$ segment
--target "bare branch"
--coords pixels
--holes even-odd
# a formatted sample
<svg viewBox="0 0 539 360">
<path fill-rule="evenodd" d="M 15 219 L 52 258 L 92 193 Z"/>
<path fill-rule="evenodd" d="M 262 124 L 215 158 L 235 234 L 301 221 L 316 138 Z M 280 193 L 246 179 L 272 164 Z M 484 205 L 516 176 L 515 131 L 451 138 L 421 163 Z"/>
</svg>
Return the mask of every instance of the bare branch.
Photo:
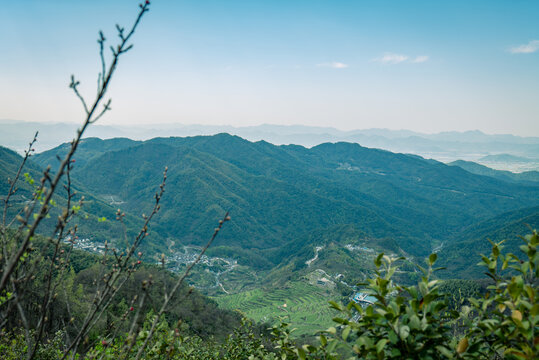
<svg viewBox="0 0 539 360">
<path fill-rule="evenodd" d="M 105 80 L 106 64 L 105 58 L 104 55 L 104 44 L 106 40 L 102 31 L 99 31 L 99 37 L 98 41 L 100 49 L 100 58 L 101 62 L 102 70 L 98 76 L 98 80 L 97 93 L 99 94 L 100 89 Z"/>
<path fill-rule="evenodd" d="M 33 146 L 37 140 L 38 132 L 36 132 L 33 139 L 29 144 L 28 148 L 25 152 L 25 156 L 24 156 L 18 169 L 14 179 L 11 182 L 10 187 L 6 196 L 3 200 L 4 200 L 4 206 L 1 230 L 2 232 L 2 253 L 4 258 L 7 259 L 8 257 L 6 246 L 7 246 L 7 239 L 6 239 L 8 227 L 6 223 L 7 219 L 7 213 L 9 205 L 10 198 L 15 194 L 16 190 L 16 185 L 19 180 L 20 176 L 25 165 L 28 159 L 34 151 Z"/>
<path fill-rule="evenodd" d="M 54 178 L 51 182 L 49 191 L 47 191 L 40 209 L 37 214 L 37 216 L 33 223 L 29 228 L 17 251 L 7 260 L 0 281 L 0 292 L 4 291 L 11 275 L 28 246 L 35 233 L 38 226 L 48 213 L 51 199 L 66 170 L 66 168 L 70 163 L 73 156 L 87 127 L 91 124 L 97 108 L 105 96 L 108 86 L 115 71 L 122 50 L 128 47 L 127 42 L 134 33 L 142 17 L 149 9 L 149 0 L 140 6 L 141 9 L 129 33 L 125 38 L 118 46 L 119 52 L 115 55 L 97 95 L 91 107 L 85 107 L 86 113 L 86 117 L 81 128 L 77 131 L 77 135 L 73 141 L 68 153 L 64 158 Z M 72 76 L 72 87 L 75 91 L 78 84 Z M 82 98 L 77 90 L 75 93 Z"/>
<path fill-rule="evenodd" d="M 187 267 L 183 275 L 177 280 L 169 295 L 165 294 L 165 300 L 164 300 L 160 310 L 153 320 L 151 328 L 144 342 L 140 347 L 134 360 L 139 360 L 141 357 L 148 343 L 154 334 L 160 318 L 167 308 L 168 304 L 182 284 L 185 279 L 190 273 L 190 272 L 195 265 L 199 263 L 202 257 L 206 251 L 213 242 L 222 228 L 225 222 L 231 220 L 228 211 L 222 220 L 220 220 L 217 229 L 216 227 L 212 236 L 205 246 L 198 255 L 196 259 Z"/>
<path fill-rule="evenodd" d="M 98 121 L 107 111 L 111 110 L 110 106 L 111 100 L 110 98 L 104 105 L 103 109 L 94 119 L 89 122 L 92 123 L 92 124 Z"/>
<path fill-rule="evenodd" d="M 75 337 L 73 341 L 68 347 L 62 359 L 65 359 L 71 350 L 77 349 L 81 340 L 94 325 L 128 279 L 131 273 L 129 270 L 129 261 L 142 241 L 148 234 L 148 226 L 153 217 L 160 210 L 160 201 L 164 193 L 167 176 L 167 167 L 163 174 L 163 180 L 159 187 L 159 192 L 155 194 L 155 201 L 153 209 L 150 215 L 146 216 L 143 226 L 125 255 L 122 263 L 111 271 L 105 283 L 105 287 L 101 293 L 97 294 L 93 301 L 94 305 L 87 315 L 78 333 Z M 127 276 L 120 281 L 121 274 L 127 270 Z M 71 355 L 74 356 L 75 352 Z"/>
<path fill-rule="evenodd" d="M 77 97 L 78 97 L 82 104 L 85 112 L 87 114 L 89 114 L 88 106 L 87 106 L 86 102 L 83 97 L 79 92 L 77 88 L 77 87 L 80 83 L 79 81 L 75 81 L 74 75 L 71 75 L 71 81 L 69 86 L 74 92 Z"/>
</svg>

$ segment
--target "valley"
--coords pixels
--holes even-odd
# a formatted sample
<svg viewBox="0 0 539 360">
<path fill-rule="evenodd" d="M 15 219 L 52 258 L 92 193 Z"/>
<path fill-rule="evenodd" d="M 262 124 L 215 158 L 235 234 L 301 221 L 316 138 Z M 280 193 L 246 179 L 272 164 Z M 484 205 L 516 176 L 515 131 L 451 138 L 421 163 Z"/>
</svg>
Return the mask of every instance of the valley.
<svg viewBox="0 0 539 360">
<path fill-rule="evenodd" d="M 123 247 L 122 225 L 114 221 L 116 208 L 126 213 L 124 223 L 129 234 L 136 233 L 141 214 L 148 212 L 163 169 L 168 166 L 166 191 L 161 210 L 150 226 L 150 235 L 141 245 L 143 261 L 162 267 L 161 253 L 165 255 L 165 268 L 180 275 L 195 259 L 219 218 L 228 210 L 232 218 L 188 278 L 189 285 L 216 301 L 222 308 L 238 311 L 257 321 L 276 323 L 280 317 L 287 317 L 299 336 L 311 334 L 313 330 L 330 326 L 333 313 L 327 306 L 327 301 L 338 299 L 346 303 L 362 288 L 356 285 L 375 274 L 373 260 L 379 252 L 405 259 L 393 276 L 401 284 L 412 284 L 421 277 L 417 267 L 430 252 L 437 252 L 448 270 L 438 275 L 443 278 L 481 278 L 481 271 L 467 261 L 471 255 L 489 251 L 487 237 L 513 237 L 526 231 L 525 224 L 539 226 L 539 185 L 526 174 L 520 177 L 495 170 L 488 172 L 459 162 L 450 166 L 413 155 L 398 154 L 349 143 L 325 143 L 310 149 L 294 145 L 276 146 L 266 142 L 252 142 L 226 134 L 182 138 L 157 138 L 146 141 L 85 139 L 81 144 L 72 177 L 79 191 L 85 195 L 76 248 L 95 253 L 102 253 L 104 240 L 116 247 Z M 31 173 L 49 165 L 54 169 L 66 146 L 62 146 L 36 155 L 30 166 Z M 507 243 L 513 251 L 518 250 L 518 242 L 512 240 Z M 480 237 L 483 245 L 477 246 L 474 241 Z"/>
</svg>

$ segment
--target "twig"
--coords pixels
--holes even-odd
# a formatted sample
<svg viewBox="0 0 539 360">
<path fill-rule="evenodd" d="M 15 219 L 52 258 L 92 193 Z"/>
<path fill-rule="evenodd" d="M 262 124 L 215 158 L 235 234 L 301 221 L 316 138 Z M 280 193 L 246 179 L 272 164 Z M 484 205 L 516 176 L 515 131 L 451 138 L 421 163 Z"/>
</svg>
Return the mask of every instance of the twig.
<svg viewBox="0 0 539 360">
<path fill-rule="evenodd" d="M 128 268 L 129 262 L 142 240 L 148 233 L 148 226 L 152 218 L 160 209 L 160 201 L 164 193 L 167 176 L 167 169 L 165 169 L 163 176 L 163 180 L 159 187 L 160 191 L 155 194 L 155 203 L 152 211 L 149 216 L 145 216 L 145 221 L 141 229 L 130 248 L 128 250 L 120 266 L 112 269 L 105 284 L 105 287 L 101 293 L 96 292 L 96 297 L 94 298 L 93 307 L 88 313 L 78 333 L 71 344 L 68 347 L 62 359 L 65 359 L 70 351 L 77 348 L 81 340 L 97 321 L 126 281 L 131 273 Z M 117 284 L 121 276 L 127 269 L 127 276 Z M 72 355 L 74 358 L 75 351 Z M 121 212 L 120 217 L 121 220 Z"/>
<path fill-rule="evenodd" d="M 177 280 L 169 295 L 165 294 L 165 300 L 164 300 L 160 310 L 153 320 L 151 328 L 144 342 L 140 347 L 134 360 L 139 360 L 141 357 L 148 343 L 153 336 L 156 328 L 160 319 L 162 315 L 165 311 L 167 307 L 169 302 L 175 294 L 178 289 L 182 284 L 185 279 L 189 274 L 192 268 L 199 262 L 206 251 L 213 242 L 216 237 L 226 221 L 229 221 L 230 219 L 229 213 L 227 212 L 222 220 L 219 221 L 219 225 L 214 231 L 212 236 L 205 246 L 198 255 L 196 259 L 187 267 L 183 275 Z"/>
<path fill-rule="evenodd" d="M 96 111 L 107 91 L 108 87 L 117 65 L 120 55 L 132 48 L 127 43 L 135 31 L 141 19 L 145 12 L 149 11 L 149 1 L 146 2 L 140 6 L 140 10 L 134 24 L 129 33 L 121 42 L 113 52 L 113 59 L 92 107 L 88 109 L 85 120 L 81 128 L 77 131 L 77 135 L 73 141 L 68 153 L 63 160 L 54 178 L 51 182 L 49 191 L 46 192 L 46 196 L 34 222 L 29 228 L 26 235 L 18 249 L 7 261 L 0 280 L 0 292 L 4 291 L 11 275 L 28 246 L 35 233 L 38 226 L 45 217 L 49 210 L 50 201 L 68 166 L 80 142 L 82 136 L 88 126 L 93 122 Z M 71 83 L 78 84 L 73 77 Z M 102 113 L 97 116 L 102 117 Z"/>
<path fill-rule="evenodd" d="M 16 191 L 15 186 L 19 179 L 23 169 L 28 159 L 31 155 L 34 150 L 33 146 L 37 140 L 38 132 L 36 132 L 33 139 L 29 144 L 28 148 L 25 152 L 25 155 L 17 171 L 15 178 L 11 181 L 9 190 L 4 200 L 4 207 L 3 214 L 1 232 L 2 230 L 2 246 L 3 256 L 6 260 L 8 256 L 6 247 L 7 243 L 7 231 L 8 227 L 6 223 L 7 213 L 9 205 L 9 201 L 11 197 Z"/>
</svg>

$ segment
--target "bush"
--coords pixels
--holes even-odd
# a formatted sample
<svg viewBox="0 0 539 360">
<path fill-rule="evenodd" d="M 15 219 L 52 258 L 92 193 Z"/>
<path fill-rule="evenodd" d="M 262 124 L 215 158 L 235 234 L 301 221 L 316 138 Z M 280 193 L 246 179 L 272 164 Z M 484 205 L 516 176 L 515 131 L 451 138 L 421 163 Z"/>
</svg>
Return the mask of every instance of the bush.
<svg viewBox="0 0 539 360">
<path fill-rule="evenodd" d="M 332 301 L 331 306 L 340 312 L 341 316 L 334 319 L 337 325 L 320 334 L 320 345 L 316 347 L 305 347 L 305 354 L 300 358 L 319 358 L 311 355 L 323 351 L 327 360 L 340 358 L 336 350 L 343 349 L 353 357 L 372 359 L 401 358 L 428 359 L 535 359 L 539 358 L 539 339 L 537 335 L 539 316 L 539 306 L 537 293 L 539 260 L 537 256 L 538 235 L 535 231 L 523 239 L 524 243 L 520 248 L 525 253 L 522 259 L 513 254 L 501 255 L 502 243 L 493 243 L 490 256 L 483 256 L 480 265 L 487 267 L 487 274 L 493 281 L 483 296 L 466 299 L 470 305 L 462 305 L 459 312 L 449 307 L 451 298 L 440 293 L 440 281 L 433 278 L 433 273 L 440 268 L 433 268 L 437 255 L 432 253 L 427 260 L 427 268 L 422 270 L 423 276 L 417 286 L 401 287 L 393 282 L 392 277 L 398 267 L 394 265 L 397 260 L 381 254 L 375 260 L 377 278 L 370 280 L 365 284 L 368 292 L 376 298 L 376 303 L 365 308 L 352 301 L 345 307 Z"/>
</svg>

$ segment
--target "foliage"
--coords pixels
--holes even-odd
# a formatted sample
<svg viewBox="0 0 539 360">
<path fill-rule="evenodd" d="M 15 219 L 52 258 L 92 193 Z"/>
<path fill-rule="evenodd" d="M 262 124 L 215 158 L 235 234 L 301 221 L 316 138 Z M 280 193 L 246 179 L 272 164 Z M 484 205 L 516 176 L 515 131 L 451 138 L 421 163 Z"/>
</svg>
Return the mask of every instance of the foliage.
<svg viewBox="0 0 539 360">
<path fill-rule="evenodd" d="M 283 318 L 280 323 L 266 330 L 245 319 L 226 339 L 204 338 L 192 332 L 185 321 L 160 318 L 154 335 L 146 347 L 143 358 L 150 359 L 329 359 L 354 358 L 377 359 L 395 358 L 432 359 L 535 359 L 539 354 L 537 335 L 539 312 L 537 293 L 539 261 L 537 254 L 539 235 L 535 232 L 525 237 L 521 249 L 525 255 L 522 259 L 513 254 L 502 255 L 502 243 L 493 243 L 490 256 L 483 256 L 481 264 L 485 266 L 493 282 L 480 297 L 481 287 L 472 282 L 453 281 L 443 282 L 434 278 L 436 254 L 429 255 L 426 268 L 421 268 L 423 276 L 416 286 L 400 286 L 393 279 L 399 259 L 380 254 L 375 260 L 376 276 L 363 284 L 364 290 L 376 298 L 375 304 L 365 307 L 351 301 L 347 306 L 330 301 L 331 307 L 341 314 L 333 319 L 336 325 L 318 334 L 319 344 L 298 344 L 289 323 Z M 149 329 L 157 315 L 150 309 L 132 347 L 128 333 L 111 337 L 106 332 L 98 334 L 93 346 L 83 357 L 87 359 L 115 359 L 121 356 L 127 359 L 134 358 L 149 333 Z M 21 333 L 14 331 L 1 337 L 0 349 L 4 359 L 15 359 L 25 354 L 25 344 Z M 59 333 L 39 348 L 37 358 L 50 359 L 62 351 L 62 337 Z M 475 294 L 458 306 L 452 307 L 450 298 L 442 293 L 443 289 L 450 292 L 460 288 L 463 299 L 468 294 Z M 216 321 L 206 320 L 205 327 L 214 325 Z"/>
<path fill-rule="evenodd" d="M 0 339 L 0 354 L 3 360 L 19 360 L 24 358 L 28 352 L 27 344 L 24 338 L 26 336 L 21 332 L 14 332 L 7 334 L 2 332 Z M 65 334 L 61 331 L 57 331 L 48 341 L 40 343 L 36 352 L 35 358 L 41 360 L 56 360 L 62 356 L 62 352 L 64 336 Z"/>
<path fill-rule="evenodd" d="M 332 353 L 331 358 L 338 358 L 333 351 L 339 347 L 344 348 L 362 358 L 380 359 L 391 358 L 448 359 L 458 358 L 481 359 L 503 358 L 512 359 L 536 359 L 539 355 L 539 344 L 537 336 L 539 313 L 538 292 L 539 258 L 537 254 L 539 235 L 535 231 L 526 237 L 521 248 L 525 255 L 523 260 L 513 254 L 501 255 L 501 243 L 493 243 L 490 257 L 483 256 L 481 264 L 487 267 L 489 275 L 495 282 L 483 297 L 469 297 L 470 306 L 461 306 L 460 313 L 448 307 L 450 301 L 439 293 L 440 281 L 432 278 L 436 254 L 429 256 L 426 269 L 422 269 L 424 275 L 417 286 L 402 287 L 392 282 L 392 276 L 396 270 L 395 259 L 380 254 L 376 261 L 377 277 L 368 281 L 365 289 L 378 299 L 375 304 L 364 308 L 352 301 L 347 307 L 332 302 L 333 307 L 341 312 L 342 316 L 333 320 L 340 325 L 338 329 L 334 327 L 327 330 L 328 340 L 324 334 L 320 335 L 321 346 L 312 350 L 325 348 Z M 464 334 L 454 334 L 451 329 L 457 324 L 464 324 Z M 498 270 L 510 269 L 509 273 L 501 274 Z"/>
<path fill-rule="evenodd" d="M 539 235 L 536 231 L 522 239 L 525 243 L 519 247 L 525 255 L 522 259 L 511 253 L 503 255 L 501 251 L 503 241 L 499 243 L 493 243 L 492 251 L 489 257 L 483 256 L 481 264 L 487 268 L 489 275 L 496 284 L 489 286 L 489 296 L 477 299 L 470 299 L 473 307 L 478 313 L 477 319 L 470 326 L 470 340 L 466 341 L 469 345 L 465 350 L 465 355 L 470 354 L 474 356 L 478 354 L 488 357 L 494 354 L 510 359 L 535 359 L 539 357 L 539 338 L 537 334 L 539 323 L 539 257 L 537 253 L 537 247 L 539 243 Z"/>
<path fill-rule="evenodd" d="M 435 254 L 431 255 L 427 261 L 428 269 L 422 269 L 424 275 L 417 286 L 402 287 L 391 280 L 398 267 L 394 264 L 397 259 L 381 254 L 376 258 L 377 277 L 366 282 L 366 291 L 374 296 L 377 300 L 374 306 L 369 306 L 365 309 L 355 302 L 351 302 L 346 308 L 332 302 L 332 306 L 344 315 L 333 320 L 344 326 L 338 331 L 340 337 L 337 337 L 337 328 L 331 328 L 328 332 L 334 336 L 327 347 L 332 350 L 338 346 L 345 346 L 362 358 L 374 359 L 395 358 L 429 358 L 433 359 L 449 357 L 454 346 L 450 331 L 449 322 L 459 316 L 455 311 L 448 311 L 446 302 L 438 291 L 439 280 L 433 280 Z"/>
</svg>

